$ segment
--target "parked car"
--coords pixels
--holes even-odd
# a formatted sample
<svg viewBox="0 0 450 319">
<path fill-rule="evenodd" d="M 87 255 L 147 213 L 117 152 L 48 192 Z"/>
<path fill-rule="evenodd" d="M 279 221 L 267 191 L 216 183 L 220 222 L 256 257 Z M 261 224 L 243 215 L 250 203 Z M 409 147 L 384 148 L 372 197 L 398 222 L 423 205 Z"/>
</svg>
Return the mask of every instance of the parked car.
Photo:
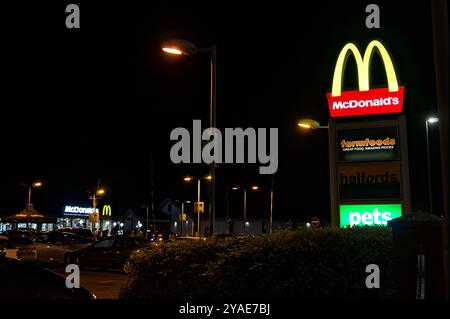
<svg viewBox="0 0 450 319">
<path fill-rule="evenodd" d="M 20 261 L 29 262 L 36 262 L 37 258 L 36 246 L 35 245 L 32 240 L 24 235 L 19 236 L 15 235 L 9 235 L 8 237 L 9 239 L 15 246 L 18 249 L 17 256 Z"/>
<path fill-rule="evenodd" d="M 168 231 L 157 231 L 157 232 L 153 234 L 152 241 L 157 242 L 172 241 L 175 239 L 176 235 L 175 233 Z"/>
<path fill-rule="evenodd" d="M 17 252 L 18 254 L 18 250 L 15 246 L 8 238 L 4 236 L 0 236 L 0 248 L 1 246 L 5 257 L 13 259 L 18 259 Z"/>
<path fill-rule="evenodd" d="M 7 237 L 14 236 L 24 236 L 32 239 L 33 238 L 40 234 L 41 232 L 31 229 L 18 229 L 16 230 L 9 230 L 3 233 L 2 234 L 2 235 Z"/>
<path fill-rule="evenodd" d="M 65 227 L 67 228 L 62 228 L 57 230 L 57 232 L 59 232 L 72 233 L 91 241 L 93 241 L 94 237 L 91 230 L 83 228 Z"/>
<path fill-rule="evenodd" d="M 37 256 L 37 262 L 58 262 L 63 263 L 65 255 L 70 252 L 86 247 L 92 242 L 82 237 L 75 234 L 62 232 L 53 231 L 36 236 L 33 241 L 36 246 Z"/>
<path fill-rule="evenodd" d="M 117 237 L 112 237 L 101 240 L 87 247 L 66 254 L 65 259 L 66 264 L 73 263 L 77 264 L 81 269 L 87 267 L 93 267 L 105 269 L 119 269 L 128 274 L 131 270 L 130 264 L 128 261 L 129 257 L 135 252 L 144 249 L 144 246 L 131 237 L 125 237 L 119 236 Z"/>
<path fill-rule="evenodd" d="M 35 264 L 29 263 L 23 263 L 16 260 L 5 258 L 0 258 L 0 281 L 1 285 L 0 294 L 0 299 L 89 299 L 96 299 L 95 295 L 82 287 L 70 289 L 66 287 L 66 279 L 65 277 L 50 271 Z"/>
</svg>

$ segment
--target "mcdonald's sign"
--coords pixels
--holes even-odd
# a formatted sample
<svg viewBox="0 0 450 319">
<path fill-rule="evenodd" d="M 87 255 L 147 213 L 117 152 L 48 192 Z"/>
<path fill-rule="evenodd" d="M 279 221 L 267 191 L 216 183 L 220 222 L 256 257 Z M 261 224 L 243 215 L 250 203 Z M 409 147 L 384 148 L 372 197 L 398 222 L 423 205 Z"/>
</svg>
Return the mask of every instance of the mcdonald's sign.
<svg viewBox="0 0 450 319">
<path fill-rule="evenodd" d="M 363 57 L 355 44 L 349 43 L 344 46 L 339 55 L 336 64 L 333 77 L 332 90 L 327 96 L 330 113 L 331 118 L 337 117 L 360 116 L 379 114 L 398 113 L 402 112 L 404 92 L 404 86 L 398 86 L 396 73 L 391 59 L 388 52 L 380 41 L 374 40 L 369 43 L 366 49 Z M 388 84 L 388 88 L 380 88 L 370 89 L 370 67 L 372 55 L 376 52 L 379 54 L 383 62 L 386 74 Z M 354 57 L 357 65 L 359 90 L 346 91 L 342 91 L 343 78 L 346 62 L 350 55 Z"/>
<path fill-rule="evenodd" d="M 111 206 L 109 205 L 104 205 L 103 208 L 102 212 L 102 216 L 111 216 Z"/>
</svg>

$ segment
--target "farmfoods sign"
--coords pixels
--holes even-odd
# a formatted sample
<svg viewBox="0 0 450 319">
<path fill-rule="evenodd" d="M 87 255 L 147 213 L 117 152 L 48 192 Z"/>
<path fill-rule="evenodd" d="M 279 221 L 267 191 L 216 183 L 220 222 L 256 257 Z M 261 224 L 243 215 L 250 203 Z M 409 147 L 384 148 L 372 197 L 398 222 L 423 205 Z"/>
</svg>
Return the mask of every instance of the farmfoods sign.
<svg viewBox="0 0 450 319">
<path fill-rule="evenodd" d="M 343 162 L 355 162 L 362 161 L 366 162 L 390 160 L 390 161 L 399 159 L 399 142 L 397 128 L 395 127 L 372 127 L 370 128 L 342 129 L 337 132 L 337 137 L 338 161 Z"/>
<path fill-rule="evenodd" d="M 365 226 L 386 226 L 388 221 L 402 216 L 402 204 L 353 204 L 351 205 L 339 205 L 340 217 L 340 227 Z"/>
<path fill-rule="evenodd" d="M 402 111 L 404 92 L 404 86 L 398 86 L 396 73 L 391 59 L 387 51 L 381 42 L 374 40 L 369 43 L 366 49 L 363 57 L 355 44 L 351 43 L 346 44 L 341 51 L 337 60 L 333 77 L 332 90 L 327 96 L 330 114 L 332 118 L 338 117 L 359 116 L 378 114 L 401 113 Z M 370 83 L 370 69 L 371 59 L 375 51 L 379 54 L 383 62 L 386 73 L 388 88 L 379 88 L 369 89 Z M 342 91 L 343 75 L 347 59 L 352 54 L 357 64 L 359 90 L 346 91 Z"/>
</svg>

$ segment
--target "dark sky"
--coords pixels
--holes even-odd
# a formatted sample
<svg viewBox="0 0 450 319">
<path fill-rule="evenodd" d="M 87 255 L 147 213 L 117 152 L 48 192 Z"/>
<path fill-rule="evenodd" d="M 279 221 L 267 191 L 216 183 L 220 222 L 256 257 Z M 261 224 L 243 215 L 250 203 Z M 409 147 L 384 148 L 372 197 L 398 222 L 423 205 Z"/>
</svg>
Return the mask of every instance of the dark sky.
<svg viewBox="0 0 450 319">
<path fill-rule="evenodd" d="M 363 48 L 373 39 L 381 39 L 393 57 L 400 84 L 406 86 L 404 107 L 408 123 L 413 209 L 425 209 L 427 205 L 425 134 L 424 120 L 428 114 L 436 114 L 430 7 L 428 1 L 378 1 L 381 11 L 381 29 L 366 29 L 365 23 L 367 1 L 262 2 L 191 1 L 178 4 L 172 1 L 78 1 L 25 1 L 4 3 L 0 12 L 0 99 L 3 112 L 0 128 L 3 137 L 1 145 L 0 215 L 16 212 L 25 205 L 27 192 L 19 183 L 41 178 L 46 186 L 33 194 L 34 205 L 39 211 L 57 214 L 65 204 L 90 205 L 87 190 L 95 188 L 99 175 L 108 193 L 103 202 L 112 203 L 114 211 L 125 211 L 128 207 L 137 208 L 149 201 L 150 183 L 150 157 L 154 164 L 155 201 L 157 205 L 166 197 L 186 200 L 195 198 L 195 186 L 182 183 L 184 174 L 200 175 L 208 173 L 207 165 L 175 165 L 170 162 L 170 131 L 179 125 L 191 129 L 193 119 L 200 119 L 207 125 L 209 108 L 209 63 L 207 55 L 178 58 L 163 56 L 159 49 L 161 42 L 175 38 L 189 39 L 201 47 L 216 43 L 218 48 L 217 122 L 219 127 L 279 127 L 279 168 L 275 180 L 275 215 L 284 217 L 308 219 L 315 215 L 330 220 L 327 131 L 301 132 L 296 127 L 297 120 L 306 117 L 316 119 L 325 124 L 328 119 L 326 92 L 330 91 L 335 61 L 342 46 L 351 40 Z M 270 177 L 258 175 L 258 165 L 219 166 L 217 173 L 217 216 L 223 216 L 225 209 L 225 186 L 259 183 L 261 191 L 249 195 L 249 215 L 262 217 L 268 204 Z M 65 6 L 70 3 L 79 4 L 81 11 L 81 29 L 65 29 Z M 380 59 L 375 56 L 372 68 L 375 87 L 385 85 Z M 355 64 L 349 60 L 344 86 L 348 89 L 356 86 Z M 438 176 L 437 130 L 431 130 L 434 176 Z M 237 216 L 241 214 L 241 193 L 231 195 L 231 212 Z M 435 190 L 440 189 L 440 178 L 435 178 Z"/>
</svg>

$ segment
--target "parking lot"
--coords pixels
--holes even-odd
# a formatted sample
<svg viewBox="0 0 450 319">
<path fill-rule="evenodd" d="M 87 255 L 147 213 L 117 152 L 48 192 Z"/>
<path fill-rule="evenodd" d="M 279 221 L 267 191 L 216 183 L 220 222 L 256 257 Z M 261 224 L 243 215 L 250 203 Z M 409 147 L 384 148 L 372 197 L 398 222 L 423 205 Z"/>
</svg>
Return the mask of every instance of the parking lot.
<svg viewBox="0 0 450 319">
<path fill-rule="evenodd" d="M 126 285 L 128 279 L 127 275 L 119 271 L 111 271 L 91 269 L 85 269 L 80 271 L 80 285 L 93 293 L 100 299 L 118 299 L 120 288 Z M 66 276 L 64 264 L 43 264 L 42 266 L 61 275 Z"/>
</svg>

